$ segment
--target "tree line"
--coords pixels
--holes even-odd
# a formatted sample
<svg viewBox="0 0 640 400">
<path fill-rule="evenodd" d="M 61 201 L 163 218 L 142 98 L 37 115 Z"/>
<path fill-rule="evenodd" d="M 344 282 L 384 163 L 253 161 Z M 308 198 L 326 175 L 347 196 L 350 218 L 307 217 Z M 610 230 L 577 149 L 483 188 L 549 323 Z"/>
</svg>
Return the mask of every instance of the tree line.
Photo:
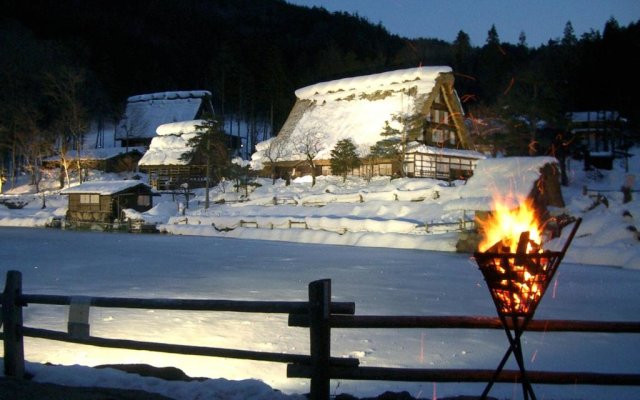
<svg viewBox="0 0 640 400">
<path fill-rule="evenodd" d="M 0 163 L 6 171 L 26 170 L 37 184 L 40 158 L 57 148 L 62 157 L 80 147 L 90 122 L 111 123 L 121 117 L 127 96 L 162 91 L 202 89 L 212 91 L 215 110 L 226 121 L 244 121 L 251 127 L 252 143 L 279 131 L 295 100 L 294 89 L 328 80 L 425 65 L 450 65 L 456 75 L 456 89 L 469 116 L 477 121 L 495 117 L 509 122 L 509 134 L 499 139 L 515 153 L 525 151 L 519 144 L 535 135 L 535 121 L 544 120 L 562 129 L 566 111 L 589 110 L 617 110 L 637 128 L 640 113 L 631 88 L 637 86 L 639 63 L 634 55 L 640 40 L 640 21 L 623 28 L 611 17 L 601 33 L 595 29 L 577 38 L 569 20 L 562 35 L 537 48 L 529 47 L 524 31 L 517 45 L 501 42 L 498 27 L 489 26 L 485 43 L 475 45 L 462 30 L 452 43 L 430 38 L 408 39 L 391 34 L 383 27 L 357 15 L 291 5 L 282 0 L 123 0 L 97 1 L 67 0 L 7 0 L 0 21 Z M 4 173 L 10 180 L 16 173 Z"/>
</svg>

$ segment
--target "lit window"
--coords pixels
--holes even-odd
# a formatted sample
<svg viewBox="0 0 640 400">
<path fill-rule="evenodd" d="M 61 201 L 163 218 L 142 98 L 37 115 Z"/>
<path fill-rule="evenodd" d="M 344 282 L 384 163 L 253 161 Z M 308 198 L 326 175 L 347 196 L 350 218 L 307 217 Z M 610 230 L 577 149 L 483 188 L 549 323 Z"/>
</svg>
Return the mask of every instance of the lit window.
<svg viewBox="0 0 640 400">
<path fill-rule="evenodd" d="M 99 204 L 100 200 L 100 196 L 97 194 L 81 194 L 80 197 L 80 203 L 83 204 Z"/>
<path fill-rule="evenodd" d="M 150 206 L 151 204 L 151 197 L 148 195 L 138 195 L 137 200 L 138 207 L 139 206 Z"/>
</svg>

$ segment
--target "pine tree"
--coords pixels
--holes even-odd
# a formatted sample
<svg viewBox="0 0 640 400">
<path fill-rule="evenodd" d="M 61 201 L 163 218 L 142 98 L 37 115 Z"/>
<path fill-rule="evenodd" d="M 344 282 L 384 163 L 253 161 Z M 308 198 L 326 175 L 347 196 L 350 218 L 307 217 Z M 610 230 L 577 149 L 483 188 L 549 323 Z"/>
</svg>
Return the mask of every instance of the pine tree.
<svg viewBox="0 0 640 400">
<path fill-rule="evenodd" d="M 346 181 L 347 174 L 355 168 L 360 167 L 361 162 L 356 151 L 356 147 L 351 139 L 345 139 L 338 141 L 331 153 L 331 161 L 330 159 L 332 173 L 336 175 L 341 175 L 343 178 L 343 182 Z"/>
<path fill-rule="evenodd" d="M 227 145 L 222 122 L 212 118 L 204 120 L 203 124 L 198 126 L 200 132 L 195 136 L 188 140 L 187 144 L 191 147 L 191 150 L 183 154 L 179 159 L 194 164 L 206 164 L 205 194 L 205 208 L 209 208 L 209 188 L 223 177 L 230 163 L 229 158 L 229 151 Z"/>
<path fill-rule="evenodd" d="M 400 164 L 402 167 L 405 152 L 406 140 L 401 131 L 390 126 L 389 121 L 385 121 L 385 126 L 380 134 L 383 138 L 370 147 L 370 156 L 375 160 L 388 160 L 394 163 Z M 400 173 L 404 176 L 404 169 L 400 167 Z M 399 117 L 394 117 L 394 120 L 399 120 Z"/>
</svg>

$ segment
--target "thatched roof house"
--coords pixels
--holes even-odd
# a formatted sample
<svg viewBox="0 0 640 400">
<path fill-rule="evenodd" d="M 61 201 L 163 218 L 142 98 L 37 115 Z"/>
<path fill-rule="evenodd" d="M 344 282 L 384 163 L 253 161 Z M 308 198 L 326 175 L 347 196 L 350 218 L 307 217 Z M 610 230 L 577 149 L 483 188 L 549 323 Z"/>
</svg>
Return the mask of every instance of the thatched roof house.
<svg viewBox="0 0 640 400">
<path fill-rule="evenodd" d="M 484 157 L 480 154 L 472 151 L 469 136 L 463 120 L 463 110 L 453 87 L 454 80 L 451 67 L 419 67 L 320 83 L 299 89 L 295 92 L 297 100 L 278 136 L 258 144 L 251 161 L 255 170 L 275 164 L 281 168 L 288 168 L 295 174 L 308 173 L 302 163 L 304 156 L 295 147 L 305 135 L 320 133 L 323 141 L 315 156 L 320 174 L 330 174 L 329 162 L 331 150 L 341 139 L 351 139 L 357 146 L 361 157 L 367 156 L 371 147 L 383 138 L 381 134 L 387 124 L 402 134 L 401 140 L 419 156 L 415 157 L 405 157 L 405 165 L 393 165 L 392 160 L 381 161 L 376 174 L 392 174 L 402 168 L 409 176 L 427 176 L 436 177 L 438 169 L 449 177 L 449 167 L 436 167 L 436 163 L 451 163 L 466 170 L 471 171 L 476 160 Z M 444 156 L 442 149 L 453 149 L 469 151 L 463 154 Z M 432 147 L 427 153 L 416 151 L 426 149 L 420 145 Z M 277 157 L 272 153 L 277 146 Z M 363 172 L 353 170 L 354 175 Z"/>
<path fill-rule="evenodd" d="M 192 120 L 200 118 L 207 112 L 213 115 L 213 108 L 211 102 L 211 92 L 204 90 L 162 92 L 132 96 L 127 99 L 127 104 L 124 116 L 116 127 L 115 139 L 120 141 L 122 146 L 149 146 L 152 138 L 156 136 L 156 130 L 160 125 L 175 122 Z"/>
<path fill-rule="evenodd" d="M 205 172 L 205 165 L 195 165 L 182 156 L 193 149 L 189 144 L 189 140 L 197 136 L 206 122 L 202 120 L 191 120 L 160 125 L 157 129 L 157 134 L 152 140 L 149 148 L 138 163 L 140 170 L 149 175 L 149 182 L 152 187 L 163 190 L 175 189 L 186 182 L 191 188 L 204 186 Z"/>
</svg>

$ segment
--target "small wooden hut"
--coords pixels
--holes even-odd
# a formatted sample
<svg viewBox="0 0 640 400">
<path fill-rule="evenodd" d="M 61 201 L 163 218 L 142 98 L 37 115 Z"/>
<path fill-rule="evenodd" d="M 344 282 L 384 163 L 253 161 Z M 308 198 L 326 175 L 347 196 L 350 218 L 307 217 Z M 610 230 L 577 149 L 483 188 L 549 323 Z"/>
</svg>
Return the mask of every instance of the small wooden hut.
<svg viewBox="0 0 640 400">
<path fill-rule="evenodd" d="M 120 218 L 122 210 L 133 209 L 139 212 L 143 212 L 152 208 L 153 204 L 152 198 L 157 194 L 145 183 L 135 180 L 93 181 L 63 190 L 61 194 L 68 195 L 68 210 L 66 216 L 67 221 L 75 223 L 79 222 L 98 223 L 112 223 Z"/>
</svg>

